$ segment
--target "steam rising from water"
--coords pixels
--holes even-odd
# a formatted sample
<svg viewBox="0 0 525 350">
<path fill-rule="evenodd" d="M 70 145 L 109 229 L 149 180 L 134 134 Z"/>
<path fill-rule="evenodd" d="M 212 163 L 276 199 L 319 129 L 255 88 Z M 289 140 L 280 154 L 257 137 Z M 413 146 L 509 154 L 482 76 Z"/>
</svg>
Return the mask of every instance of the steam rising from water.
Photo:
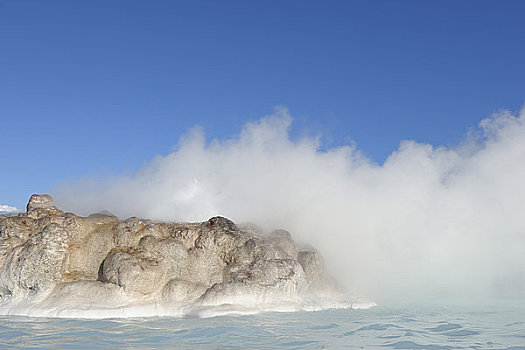
<svg viewBox="0 0 525 350">
<path fill-rule="evenodd" d="M 195 128 L 180 140 L 176 151 L 166 156 L 158 156 L 134 175 L 115 178 L 101 183 L 89 180 L 59 187 L 54 195 L 59 206 L 83 214 L 106 209 L 121 217 L 135 216 L 174 221 L 200 221 L 216 215 L 226 216 L 237 222 L 253 222 L 266 229 L 284 228 L 292 232 L 294 239 L 314 246 L 320 251 L 333 274 L 350 289 L 379 301 L 397 297 L 418 298 L 449 296 L 502 296 L 525 297 L 525 109 L 518 116 L 503 112 L 482 121 L 458 148 L 436 147 L 411 141 L 403 141 L 381 166 L 362 156 L 353 146 L 343 146 L 321 151 L 318 139 L 306 138 L 296 141 L 289 138 L 291 119 L 286 109 L 278 109 L 274 115 L 246 124 L 238 137 L 206 143 L 202 130 Z"/>
</svg>

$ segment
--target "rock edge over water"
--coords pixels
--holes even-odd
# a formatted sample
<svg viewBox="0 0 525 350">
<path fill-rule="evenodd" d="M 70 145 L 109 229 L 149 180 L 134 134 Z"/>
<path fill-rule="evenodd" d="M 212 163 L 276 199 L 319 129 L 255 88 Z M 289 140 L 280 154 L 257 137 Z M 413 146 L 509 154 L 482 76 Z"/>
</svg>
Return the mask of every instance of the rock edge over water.
<svg viewBox="0 0 525 350">
<path fill-rule="evenodd" d="M 29 310 L 83 310 L 125 307 L 142 303 L 159 303 L 182 306 L 207 305 L 285 303 L 325 297 L 333 291 L 334 282 L 324 274 L 321 256 L 314 250 L 301 250 L 287 231 L 279 230 L 265 235 L 252 226 L 239 226 L 224 217 L 214 217 L 203 223 L 164 223 L 132 217 L 122 221 L 108 213 L 93 214 L 87 217 L 82 217 L 56 209 L 50 195 L 32 195 L 27 206 L 27 213 L 0 217 L 0 306 L 3 313 L 25 313 Z"/>
</svg>

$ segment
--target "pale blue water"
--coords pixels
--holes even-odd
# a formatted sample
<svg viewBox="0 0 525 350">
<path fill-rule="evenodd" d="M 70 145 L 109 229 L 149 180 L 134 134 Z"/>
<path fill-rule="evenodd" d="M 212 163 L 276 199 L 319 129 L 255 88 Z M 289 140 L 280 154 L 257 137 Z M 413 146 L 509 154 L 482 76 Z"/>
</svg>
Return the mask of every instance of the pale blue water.
<svg viewBox="0 0 525 350">
<path fill-rule="evenodd" d="M 506 302 L 455 304 L 411 305 L 392 307 L 381 306 L 366 310 L 329 310 L 316 312 L 266 313 L 248 316 L 224 316 L 201 319 L 195 318 L 115 319 L 99 320 L 46 319 L 18 317 L 0 317 L 0 348 L 41 348 L 48 349 L 63 348 L 86 349 L 245 349 L 492 349 L 525 350 L 525 302 Z"/>
</svg>

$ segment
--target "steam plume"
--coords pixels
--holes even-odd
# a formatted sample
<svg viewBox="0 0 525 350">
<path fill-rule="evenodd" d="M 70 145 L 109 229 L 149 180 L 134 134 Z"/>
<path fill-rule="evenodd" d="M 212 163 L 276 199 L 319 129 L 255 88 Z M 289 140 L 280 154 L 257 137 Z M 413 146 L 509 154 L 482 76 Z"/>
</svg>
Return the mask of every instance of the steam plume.
<svg viewBox="0 0 525 350">
<path fill-rule="evenodd" d="M 195 128 L 180 140 L 175 151 L 167 156 L 158 156 L 136 174 L 99 182 L 85 180 L 56 188 L 54 195 L 59 206 L 75 212 L 86 213 L 106 209 L 121 217 L 136 216 L 175 221 L 204 220 L 216 215 L 223 215 L 237 222 L 253 222 L 266 229 L 283 228 L 291 231 L 295 239 L 319 248 L 333 274 L 348 287 L 378 300 L 397 297 L 486 296 L 525 296 L 525 109 L 518 116 L 506 111 L 486 119 L 456 148 L 437 147 L 412 141 L 403 141 L 381 166 L 362 156 L 355 147 L 346 145 L 321 152 L 317 138 L 291 140 L 289 133 L 292 120 L 286 109 L 277 109 L 275 114 L 245 125 L 238 137 L 207 142 L 201 129 Z"/>
</svg>

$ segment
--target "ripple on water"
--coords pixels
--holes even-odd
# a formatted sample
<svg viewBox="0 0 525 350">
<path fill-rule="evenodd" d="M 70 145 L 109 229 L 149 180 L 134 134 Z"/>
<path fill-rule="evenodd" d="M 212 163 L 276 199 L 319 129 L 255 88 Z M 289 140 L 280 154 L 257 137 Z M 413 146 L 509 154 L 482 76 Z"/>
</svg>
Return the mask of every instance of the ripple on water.
<svg viewBox="0 0 525 350">
<path fill-rule="evenodd" d="M 446 346 L 433 344 L 419 344 L 412 341 L 401 341 L 393 343 L 384 345 L 386 347 L 390 347 L 394 349 L 402 349 L 423 350 L 443 350 L 454 349 L 450 346 Z"/>
<path fill-rule="evenodd" d="M 95 349 L 119 348 L 130 349 L 333 349 L 425 349 L 436 350 L 459 349 L 488 349 L 525 350 L 524 328 L 525 308 L 516 307 L 488 313 L 465 312 L 462 308 L 438 308 L 431 312 L 414 309 L 397 309 L 377 307 L 369 310 L 328 310 L 316 312 L 266 313 L 249 316 L 223 316 L 204 319 L 194 318 L 168 318 L 101 320 L 42 319 L 7 317 L 0 317 L 0 348 L 29 348 L 52 349 L 62 348 Z"/>
<path fill-rule="evenodd" d="M 450 332 L 445 333 L 445 335 L 452 337 L 463 337 L 475 335 L 479 334 L 479 332 L 469 330 L 465 329 L 460 329 L 462 330 L 457 330 Z"/>
<path fill-rule="evenodd" d="M 441 324 L 437 326 L 432 328 L 428 328 L 429 331 L 434 332 L 444 332 L 453 330 L 457 329 L 462 328 L 462 325 L 458 324 L 454 324 L 445 322 L 439 322 L 443 324 Z"/>
</svg>

